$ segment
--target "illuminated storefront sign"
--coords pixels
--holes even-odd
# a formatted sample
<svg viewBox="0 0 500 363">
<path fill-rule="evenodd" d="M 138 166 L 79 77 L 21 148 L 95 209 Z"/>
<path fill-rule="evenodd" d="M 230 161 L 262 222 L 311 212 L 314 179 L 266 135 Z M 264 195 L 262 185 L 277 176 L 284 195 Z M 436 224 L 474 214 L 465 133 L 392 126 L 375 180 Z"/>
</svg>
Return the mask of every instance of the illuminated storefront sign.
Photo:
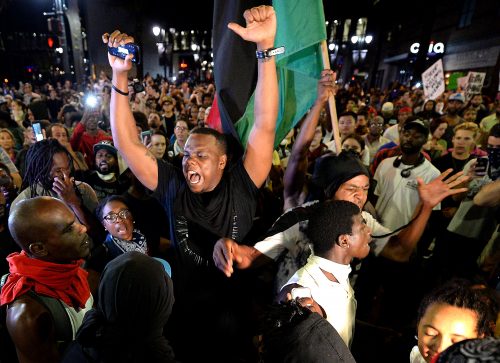
<svg viewBox="0 0 500 363">
<path fill-rule="evenodd" d="M 443 54 L 445 50 L 445 48 L 444 43 L 439 42 L 434 44 L 432 41 L 429 45 L 428 50 L 428 54 Z M 418 53 L 420 49 L 420 43 L 413 43 L 410 47 L 410 52 L 414 54 Z"/>
</svg>

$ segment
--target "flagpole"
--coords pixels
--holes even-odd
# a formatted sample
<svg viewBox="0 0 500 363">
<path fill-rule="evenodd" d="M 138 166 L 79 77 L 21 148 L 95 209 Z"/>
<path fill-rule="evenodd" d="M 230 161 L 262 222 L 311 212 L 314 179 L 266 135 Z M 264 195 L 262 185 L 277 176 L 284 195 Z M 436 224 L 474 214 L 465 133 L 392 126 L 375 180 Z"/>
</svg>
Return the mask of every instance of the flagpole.
<svg viewBox="0 0 500 363">
<path fill-rule="evenodd" d="M 341 151 L 341 143 L 339 130 L 337 113 L 335 99 L 333 95 L 330 95 L 328 102 L 330 112 L 330 116 L 332 124 L 332 131 L 335 143 L 336 148 L 336 152 L 338 155 Z M 330 63 L 327 45 L 325 39 L 321 43 L 321 51 L 323 63 L 323 69 L 330 69 Z"/>
</svg>

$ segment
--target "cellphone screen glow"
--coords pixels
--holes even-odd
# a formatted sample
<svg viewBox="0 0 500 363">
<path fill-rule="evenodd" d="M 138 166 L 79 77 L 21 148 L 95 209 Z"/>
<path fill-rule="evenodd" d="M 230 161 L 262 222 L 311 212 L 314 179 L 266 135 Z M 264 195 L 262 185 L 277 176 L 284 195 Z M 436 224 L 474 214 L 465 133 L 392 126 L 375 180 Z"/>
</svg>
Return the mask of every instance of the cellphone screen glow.
<svg viewBox="0 0 500 363">
<path fill-rule="evenodd" d="M 44 139 L 44 138 L 41 127 L 40 123 L 34 123 L 33 125 L 33 129 L 36 139 L 36 141 L 40 141 Z"/>
</svg>

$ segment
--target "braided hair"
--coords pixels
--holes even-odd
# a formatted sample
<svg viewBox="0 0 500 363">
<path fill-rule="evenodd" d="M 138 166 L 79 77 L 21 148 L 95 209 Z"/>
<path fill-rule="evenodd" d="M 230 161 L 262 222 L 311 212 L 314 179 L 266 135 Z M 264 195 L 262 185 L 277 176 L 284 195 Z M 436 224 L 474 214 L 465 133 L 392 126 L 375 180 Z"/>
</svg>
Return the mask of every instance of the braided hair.
<svg viewBox="0 0 500 363">
<path fill-rule="evenodd" d="M 63 153 L 68 157 L 72 171 L 73 160 L 71 155 L 64 146 L 61 145 L 57 139 L 44 139 L 31 145 L 27 152 L 25 163 L 26 170 L 23 180 L 22 189 L 30 188 L 31 198 L 38 196 L 36 190 L 37 185 L 40 184 L 44 190 L 44 195 L 49 195 L 49 192 L 52 188 L 53 181 L 50 175 L 53 162 L 54 154 Z"/>
</svg>

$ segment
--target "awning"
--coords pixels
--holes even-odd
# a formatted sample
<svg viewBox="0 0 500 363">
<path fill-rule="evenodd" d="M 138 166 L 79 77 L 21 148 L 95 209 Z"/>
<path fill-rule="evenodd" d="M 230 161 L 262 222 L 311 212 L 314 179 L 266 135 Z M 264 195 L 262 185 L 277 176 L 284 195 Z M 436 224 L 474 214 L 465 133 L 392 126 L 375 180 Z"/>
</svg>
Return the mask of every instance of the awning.
<svg viewBox="0 0 500 363">
<path fill-rule="evenodd" d="M 443 62 L 444 70 L 447 71 L 463 70 L 495 66 L 498 60 L 498 56 L 500 51 L 500 46 L 495 46 L 489 48 L 452 54 L 448 54 L 443 57 Z"/>
</svg>

